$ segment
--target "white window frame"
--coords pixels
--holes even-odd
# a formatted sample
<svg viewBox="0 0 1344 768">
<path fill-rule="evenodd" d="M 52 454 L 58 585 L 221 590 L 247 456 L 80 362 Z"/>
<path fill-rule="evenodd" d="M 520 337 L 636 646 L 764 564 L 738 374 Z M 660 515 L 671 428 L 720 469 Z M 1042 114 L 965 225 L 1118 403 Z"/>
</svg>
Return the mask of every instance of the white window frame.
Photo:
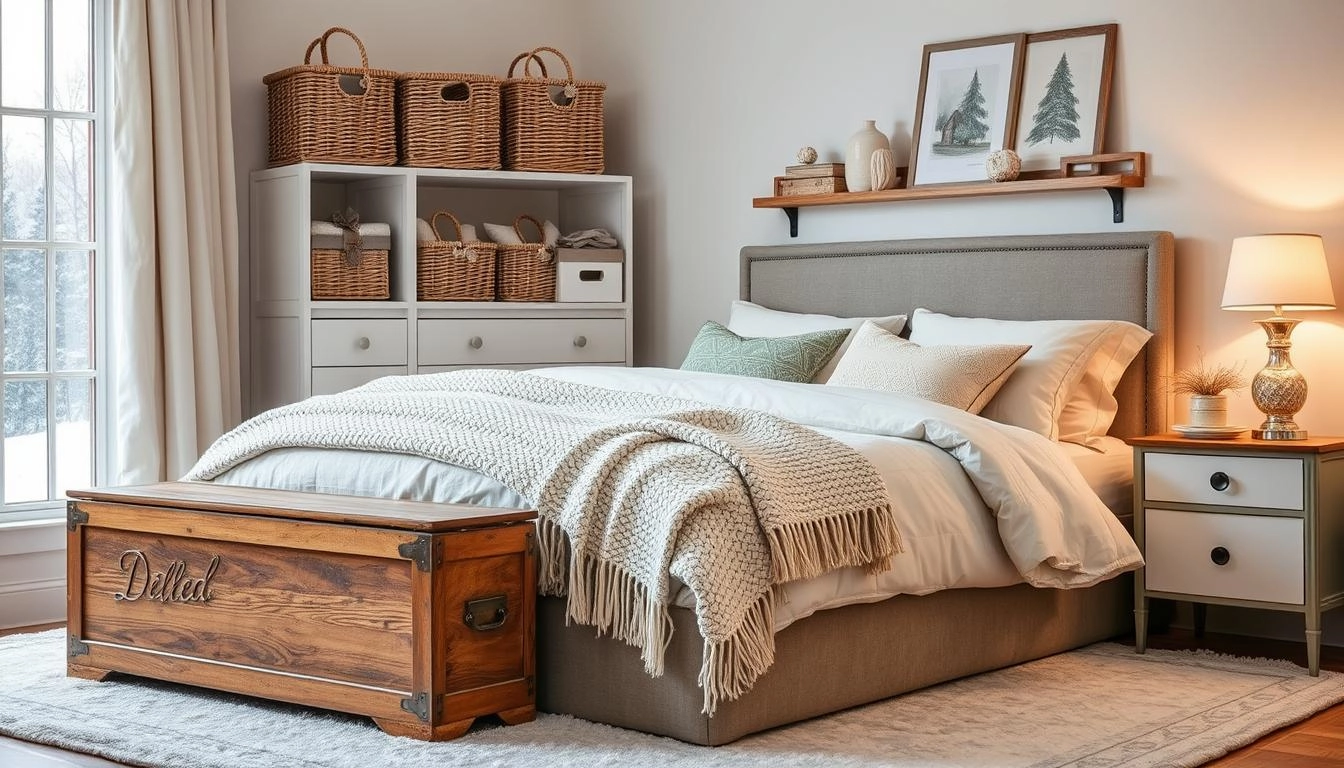
<svg viewBox="0 0 1344 768">
<path fill-rule="evenodd" d="M 47 343 L 49 366 L 55 323 L 55 251 L 90 249 L 93 253 L 93 362 L 92 469 L 94 485 L 106 483 L 110 462 L 110 420 L 108 340 L 107 331 L 109 315 L 107 307 L 110 260 L 107 250 L 108 234 L 106 183 L 109 146 L 109 109 L 108 88 L 110 81 L 109 0 L 92 0 L 90 83 L 92 97 L 92 112 L 68 112 L 45 109 L 0 107 L 0 114 L 47 118 L 45 168 L 47 195 L 53 190 L 54 120 L 59 118 L 92 119 L 93 229 L 90 243 L 75 243 L 53 240 L 54 207 L 47 204 L 47 239 L 39 241 L 0 241 L 2 248 L 39 248 L 47 252 Z M 55 398 L 51 396 L 54 390 L 49 384 L 47 403 L 47 452 L 49 492 L 56 498 L 6 505 L 0 495 L 0 534 L 7 528 L 13 533 L 32 526 L 14 524 L 65 518 L 64 489 L 51 487 L 56 481 Z M 53 0 L 45 0 L 45 98 L 47 107 L 53 107 Z M 0 382 L 12 380 L 40 380 L 51 382 L 62 377 L 50 372 L 40 377 L 31 375 L 9 375 L 0 370 Z M 3 475 L 4 455 L 0 450 L 0 479 Z M 0 340 L 3 336 L 3 315 L 0 315 Z"/>
</svg>

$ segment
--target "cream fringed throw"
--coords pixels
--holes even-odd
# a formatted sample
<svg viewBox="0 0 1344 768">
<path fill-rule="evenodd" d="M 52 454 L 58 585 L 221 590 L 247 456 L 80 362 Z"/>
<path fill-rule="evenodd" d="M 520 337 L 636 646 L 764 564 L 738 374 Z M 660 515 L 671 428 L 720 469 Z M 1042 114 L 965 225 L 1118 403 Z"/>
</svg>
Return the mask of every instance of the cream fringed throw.
<svg viewBox="0 0 1344 768">
<path fill-rule="evenodd" d="M 568 594 L 569 617 L 639 647 L 648 672 L 659 676 L 670 631 L 671 574 L 694 592 L 704 652 L 700 681 L 710 715 L 719 701 L 742 695 L 774 660 L 773 585 L 852 565 L 882 570 L 901 546 L 882 480 L 869 462 L 854 450 L 808 428 L 758 411 L 720 407 L 657 395 L 610 390 L 507 371 L 481 370 L 383 379 L 342 394 L 318 397 L 263 413 L 220 438 L 184 479 L 205 480 L 270 449 L 297 446 L 398 452 L 431 458 L 477 470 L 537 502 L 542 553 L 540 589 L 544 594 Z"/>
</svg>

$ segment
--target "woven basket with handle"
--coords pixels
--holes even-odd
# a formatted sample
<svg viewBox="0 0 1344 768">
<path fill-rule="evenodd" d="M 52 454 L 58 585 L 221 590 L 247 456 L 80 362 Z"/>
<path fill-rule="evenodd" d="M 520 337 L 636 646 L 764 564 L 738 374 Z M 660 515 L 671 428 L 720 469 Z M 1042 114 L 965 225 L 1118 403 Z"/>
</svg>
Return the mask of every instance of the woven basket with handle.
<svg viewBox="0 0 1344 768">
<path fill-rule="evenodd" d="M 417 247 L 417 294 L 420 301 L 491 301 L 495 300 L 496 256 L 497 244 L 483 241 L 462 241 L 460 221 L 449 211 L 438 211 L 430 221 L 436 240 L 418 242 Z M 454 237 L 449 240 L 442 239 L 438 227 L 440 217 L 446 217 L 454 226 Z"/>
<path fill-rule="evenodd" d="M 544 46 L 518 54 L 511 63 L 501 88 L 504 130 L 504 166 L 508 170 L 549 171 L 598 174 L 604 171 L 604 82 L 575 80 L 569 60 L 557 49 Z M 554 54 L 564 64 L 565 78 L 551 78 L 540 63 L 542 53 Z M 514 78 L 514 71 L 520 61 L 524 62 L 522 77 Z M 535 60 L 539 65 L 539 76 L 532 73 L 531 66 Z"/>
<path fill-rule="evenodd" d="M 270 165 L 281 165 L 306 161 L 373 165 L 394 165 L 397 159 L 396 115 L 395 108 L 396 72 L 369 68 L 367 53 L 361 41 L 348 29 L 333 26 L 307 47 L 303 64 L 267 75 L 263 80 L 268 89 L 268 144 Z M 360 67 L 339 67 L 328 64 L 327 41 L 335 32 L 350 36 L 359 48 Z M 322 65 L 309 64 L 316 48 L 321 50 Z"/>
<path fill-rule="evenodd" d="M 397 80 L 400 163 L 408 166 L 496 170 L 501 168 L 501 131 L 500 78 L 484 75 L 449 73 L 402 73 Z"/>
<path fill-rule="evenodd" d="M 501 301 L 528 302 L 553 302 L 556 295 L 556 266 L 553 250 L 542 242 L 527 242 L 521 228 L 523 221 L 529 222 L 537 229 L 539 241 L 544 239 L 543 225 L 534 216 L 522 215 L 514 219 L 513 226 L 523 244 L 499 244 L 498 249 L 499 272 L 498 277 L 498 294 Z"/>
</svg>

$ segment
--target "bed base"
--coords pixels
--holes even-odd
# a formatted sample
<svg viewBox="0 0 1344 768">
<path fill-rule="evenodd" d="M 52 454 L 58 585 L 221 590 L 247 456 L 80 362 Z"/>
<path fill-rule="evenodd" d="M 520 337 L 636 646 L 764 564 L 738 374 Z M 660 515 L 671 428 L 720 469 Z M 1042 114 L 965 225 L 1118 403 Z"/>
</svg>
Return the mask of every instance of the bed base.
<svg viewBox="0 0 1344 768">
<path fill-rule="evenodd" d="M 1026 585 L 989 589 L 951 589 L 924 596 L 899 596 L 888 600 L 821 611 L 782 630 L 776 637 L 776 662 L 748 693 L 736 700 L 721 703 L 713 718 L 702 714 L 702 691 L 697 684 L 703 645 L 691 610 L 673 609 L 675 630 L 665 658 L 666 674 L 656 679 L 645 674 L 638 650 L 610 637 L 597 637 L 592 627 L 565 624 L 563 598 L 539 599 L 537 708 L 705 745 L 723 745 L 751 733 L 856 706 L 953 679 L 1033 660 L 1124 634 L 1131 627 L 1132 575 L 1126 574 L 1084 590 L 1039 589 Z"/>
</svg>

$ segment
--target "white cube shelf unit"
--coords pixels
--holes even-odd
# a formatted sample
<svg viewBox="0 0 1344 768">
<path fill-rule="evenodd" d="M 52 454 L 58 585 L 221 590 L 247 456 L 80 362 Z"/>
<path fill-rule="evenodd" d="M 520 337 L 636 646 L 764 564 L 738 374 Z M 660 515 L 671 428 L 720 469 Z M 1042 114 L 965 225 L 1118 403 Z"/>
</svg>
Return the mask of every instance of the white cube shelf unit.
<svg viewBox="0 0 1344 768">
<path fill-rule="evenodd" d="M 300 163 L 251 173 L 251 412 L 256 412 L 314 395 L 340 391 L 385 375 L 425 373 L 480 366 L 520 368 L 573 364 L 632 365 L 633 228 L 632 179 L 627 176 L 378 167 Z M 418 302 L 416 287 L 416 218 L 430 219 L 438 210 L 448 210 L 484 237 L 483 223 L 511 224 L 520 213 L 554 222 L 562 233 L 599 226 L 613 233 L 625 251 L 623 301 L 598 303 Z M 310 290 L 310 226 L 350 206 L 365 221 L 391 224 L 390 300 L 313 301 Z"/>
</svg>

